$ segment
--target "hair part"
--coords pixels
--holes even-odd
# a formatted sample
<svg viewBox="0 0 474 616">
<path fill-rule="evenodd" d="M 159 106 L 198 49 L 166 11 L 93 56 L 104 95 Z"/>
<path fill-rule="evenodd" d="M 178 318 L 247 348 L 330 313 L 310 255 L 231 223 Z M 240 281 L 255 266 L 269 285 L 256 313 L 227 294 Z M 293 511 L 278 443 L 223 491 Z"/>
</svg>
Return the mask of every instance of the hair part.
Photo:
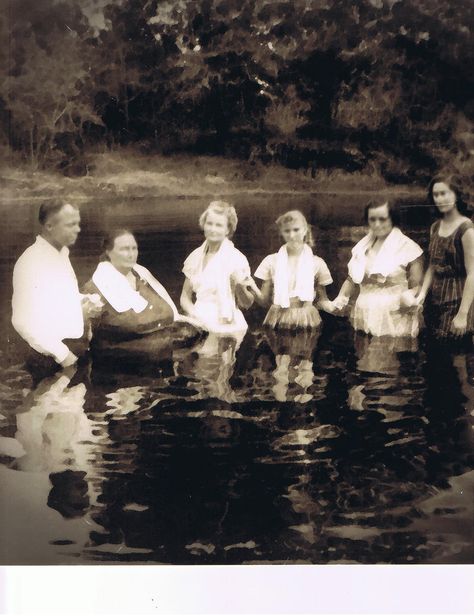
<svg viewBox="0 0 474 616">
<path fill-rule="evenodd" d="M 462 189 L 462 185 L 460 177 L 456 174 L 450 173 L 445 174 L 441 173 L 432 178 L 428 187 L 428 200 L 430 204 L 435 206 L 433 195 L 433 189 L 435 184 L 440 183 L 444 183 L 456 195 L 456 206 L 460 214 L 469 216 L 472 214 Z"/>
<path fill-rule="evenodd" d="M 231 238 L 235 232 L 238 222 L 237 214 L 235 208 L 230 204 L 228 202 L 216 200 L 211 202 L 199 218 L 199 226 L 203 230 L 208 214 L 212 212 L 226 217 L 228 230 L 228 237 Z"/>
<path fill-rule="evenodd" d="M 310 247 L 314 247 L 315 243 L 312 229 L 302 212 L 299 210 L 291 210 L 281 215 L 276 219 L 275 223 L 278 227 L 281 234 L 281 232 L 283 227 L 289 224 L 296 223 L 298 222 L 303 223 L 306 228 L 306 233 L 304 237 L 304 242 L 310 246 Z"/>
<path fill-rule="evenodd" d="M 110 260 L 107 253 L 108 251 L 113 250 L 115 243 L 116 239 L 123 236 L 128 235 L 132 236 L 136 240 L 134 233 L 128 229 L 124 228 L 119 228 L 109 231 L 105 236 L 102 241 L 102 253 L 100 257 L 100 261 L 106 261 Z"/>
<path fill-rule="evenodd" d="M 53 199 L 44 202 L 40 205 L 38 213 L 38 220 L 41 226 L 44 226 L 50 219 L 61 211 L 64 207 L 69 206 L 79 211 L 79 207 L 77 205 L 73 204 L 57 199 Z"/>
<path fill-rule="evenodd" d="M 388 214 L 393 226 L 399 226 L 400 222 L 400 215 L 398 210 L 393 202 L 388 199 L 381 198 L 377 199 L 370 199 L 366 204 L 364 210 L 364 221 L 367 225 L 369 222 L 369 211 L 383 206 L 387 206 Z"/>
</svg>

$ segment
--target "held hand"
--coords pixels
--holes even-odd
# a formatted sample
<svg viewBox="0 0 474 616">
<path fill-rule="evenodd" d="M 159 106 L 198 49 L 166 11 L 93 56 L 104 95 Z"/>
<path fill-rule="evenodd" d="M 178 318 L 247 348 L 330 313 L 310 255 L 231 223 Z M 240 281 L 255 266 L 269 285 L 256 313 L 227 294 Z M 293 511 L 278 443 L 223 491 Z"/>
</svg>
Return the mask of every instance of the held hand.
<svg viewBox="0 0 474 616">
<path fill-rule="evenodd" d="M 338 296 L 331 302 L 332 304 L 335 312 L 340 312 L 346 308 L 348 304 L 349 301 L 347 297 L 343 296 Z"/>
<path fill-rule="evenodd" d="M 460 314 L 458 313 L 454 318 L 451 324 L 450 329 L 453 335 L 458 337 L 466 334 L 467 328 L 467 315 Z"/>
<path fill-rule="evenodd" d="M 317 303 L 317 307 L 321 309 L 330 314 L 334 314 L 337 310 L 333 302 L 329 300 L 322 300 Z"/>
<path fill-rule="evenodd" d="M 104 304 L 98 294 L 86 294 L 82 299 L 82 309 L 84 318 L 93 318 L 99 316 L 102 311 Z"/>
<path fill-rule="evenodd" d="M 76 355 L 70 351 L 67 356 L 60 364 L 63 368 L 66 368 L 73 365 L 77 362 L 78 359 Z"/>
</svg>

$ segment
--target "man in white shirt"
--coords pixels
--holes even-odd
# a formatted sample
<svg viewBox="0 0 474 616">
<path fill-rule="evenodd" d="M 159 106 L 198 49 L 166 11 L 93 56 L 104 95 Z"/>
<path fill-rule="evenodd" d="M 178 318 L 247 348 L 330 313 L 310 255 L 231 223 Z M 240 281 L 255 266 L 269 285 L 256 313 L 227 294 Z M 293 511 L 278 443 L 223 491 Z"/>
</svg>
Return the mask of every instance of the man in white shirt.
<svg viewBox="0 0 474 616">
<path fill-rule="evenodd" d="M 70 341 L 80 341 L 84 335 L 84 313 L 94 313 L 94 307 L 88 296 L 82 296 L 79 292 L 77 280 L 69 259 L 69 247 L 74 244 L 80 231 L 80 214 L 78 209 L 71 204 L 55 201 L 40 205 L 39 218 L 41 230 L 34 244 L 27 248 L 15 264 L 13 276 L 12 323 L 15 329 L 34 351 L 44 357 L 52 358 L 56 364 L 65 367 L 75 364 L 78 358 L 68 345 Z"/>
</svg>

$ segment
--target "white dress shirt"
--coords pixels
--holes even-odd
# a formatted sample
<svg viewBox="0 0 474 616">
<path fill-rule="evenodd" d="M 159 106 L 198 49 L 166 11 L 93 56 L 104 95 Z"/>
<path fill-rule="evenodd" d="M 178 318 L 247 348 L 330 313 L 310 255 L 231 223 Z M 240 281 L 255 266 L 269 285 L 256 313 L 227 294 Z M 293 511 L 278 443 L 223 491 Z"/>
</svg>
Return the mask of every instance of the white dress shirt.
<svg viewBox="0 0 474 616">
<path fill-rule="evenodd" d="M 26 249 L 16 262 L 13 273 L 12 324 L 21 337 L 34 349 L 42 354 L 51 356 L 60 364 L 67 356 L 70 350 L 62 341 L 67 338 L 76 339 L 82 337 L 84 332 L 84 321 L 78 284 L 76 277 L 69 259 L 69 249 L 65 246 L 59 251 L 41 236 L 37 236 L 35 243 Z"/>
</svg>

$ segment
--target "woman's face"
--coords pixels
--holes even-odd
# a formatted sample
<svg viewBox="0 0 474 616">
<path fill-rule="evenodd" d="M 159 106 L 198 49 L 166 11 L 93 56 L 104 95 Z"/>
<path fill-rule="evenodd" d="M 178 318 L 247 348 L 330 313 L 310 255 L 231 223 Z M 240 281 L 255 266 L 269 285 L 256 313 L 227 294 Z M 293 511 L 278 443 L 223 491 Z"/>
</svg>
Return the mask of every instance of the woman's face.
<svg viewBox="0 0 474 616">
<path fill-rule="evenodd" d="M 368 211 L 368 224 L 370 229 L 377 239 L 381 239 L 386 237 L 391 232 L 393 225 L 389 211 L 388 204 L 384 204 L 377 207 L 371 208 Z"/>
<path fill-rule="evenodd" d="M 204 233 L 206 240 L 213 242 L 222 242 L 227 236 L 229 232 L 227 218 L 225 214 L 221 214 L 214 212 L 212 210 L 207 213 L 203 228 Z"/>
<path fill-rule="evenodd" d="M 115 239 L 113 249 L 106 251 L 112 265 L 120 271 L 130 271 L 137 262 L 138 250 L 136 241 L 133 235 L 129 234 L 119 236 Z"/>
<path fill-rule="evenodd" d="M 456 207 L 456 196 L 455 192 L 450 189 L 449 185 L 443 182 L 438 182 L 433 185 L 432 192 L 433 200 L 440 213 L 444 214 L 450 211 Z"/>
<path fill-rule="evenodd" d="M 282 224 L 280 231 L 283 239 L 285 243 L 291 246 L 299 246 L 304 243 L 305 237 L 308 229 L 306 223 L 302 220 L 295 219 L 294 221 Z"/>
</svg>

